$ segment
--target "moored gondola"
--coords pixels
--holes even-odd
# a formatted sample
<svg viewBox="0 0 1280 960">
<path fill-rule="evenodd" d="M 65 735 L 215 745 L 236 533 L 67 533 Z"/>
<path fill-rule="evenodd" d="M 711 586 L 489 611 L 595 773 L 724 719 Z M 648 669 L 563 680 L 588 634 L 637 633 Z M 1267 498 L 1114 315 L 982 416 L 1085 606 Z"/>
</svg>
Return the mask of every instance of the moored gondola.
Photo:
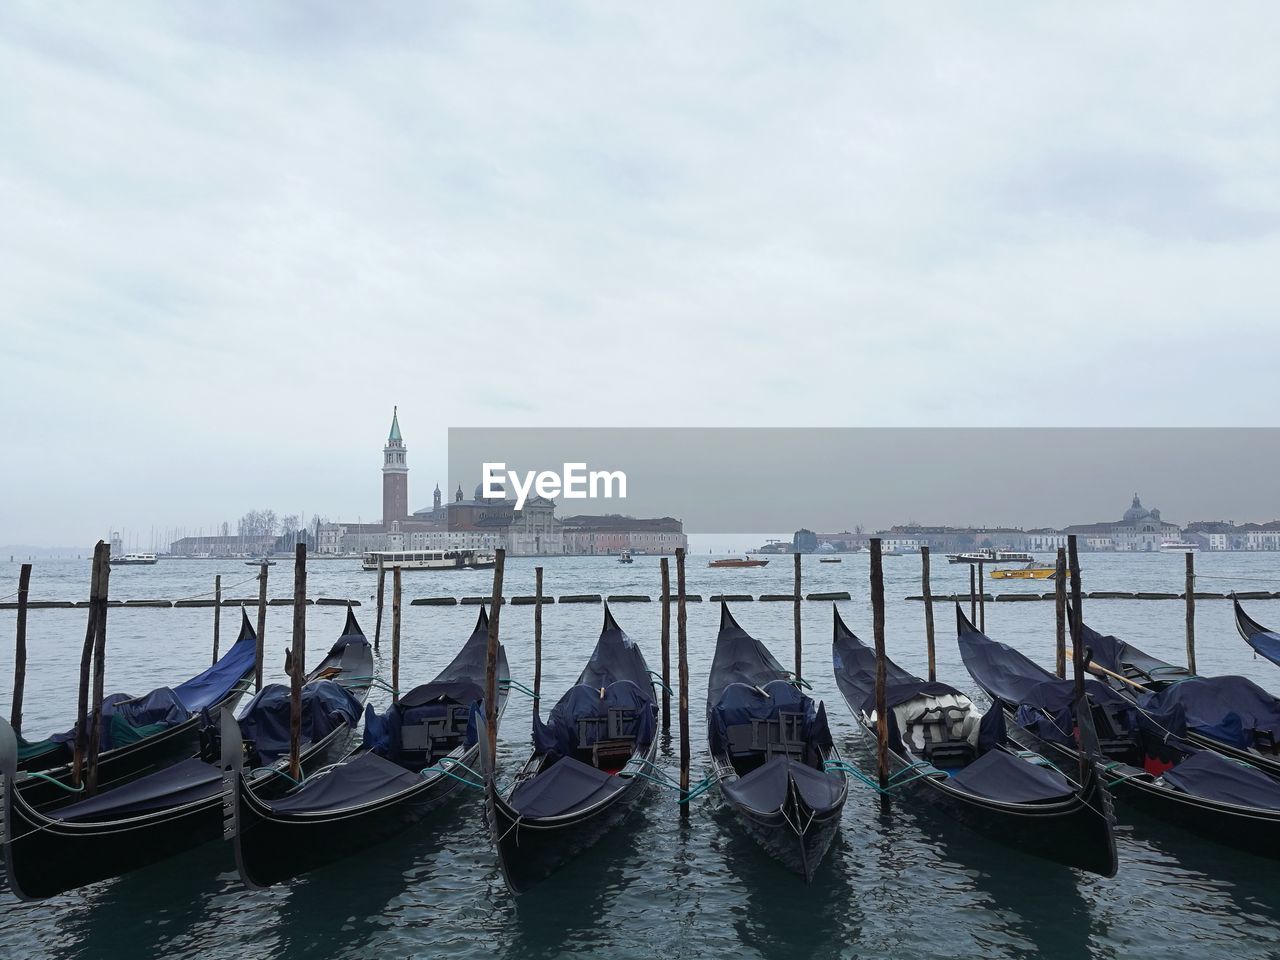
<svg viewBox="0 0 1280 960">
<path fill-rule="evenodd" d="M 606 604 L 602 631 L 589 661 L 576 682 L 552 708 L 545 723 L 536 711 L 533 720 L 534 750 L 504 797 L 490 777 L 486 792 L 486 815 L 504 879 L 514 893 L 525 891 L 596 842 L 630 814 L 648 790 L 657 743 L 657 710 L 648 666 L 638 645 L 618 626 Z"/>
<path fill-rule="evenodd" d="M 824 706 L 803 693 L 768 650 L 738 625 L 723 602 L 720 627 L 710 674 L 707 705 L 707 731 L 714 776 L 722 797 L 741 825 L 768 853 L 810 882 L 836 835 L 848 790 L 847 779 L 829 731 Z"/>
<path fill-rule="evenodd" d="M 1082 626 L 1082 641 L 1092 671 L 1116 691 L 1135 702 L 1141 710 L 1163 726 L 1185 727 L 1184 737 L 1191 743 L 1258 767 L 1273 775 L 1280 775 L 1280 700 L 1246 677 L 1233 675 L 1204 677 L 1150 655 L 1127 642 Z M 1242 614 L 1237 605 L 1237 623 Z"/>
<path fill-rule="evenodd" d="M 289 879 L 322 864 L 364 851 L 372 844 L 410 828 L 453 797 L 472 776 L 478 751 L 477 720 L 482 710 L 489 617 L 482 606 L 474 631 L 456 656 L 433 680 L 410 691 L 380 714 L 366 706 L 363 746 L 276 800 L 263 798 L 243 774 L 239 730 L 229 711 L 224 714 L 224 769 L 231 769 L 225 786 L 235 819 L 226 826 L 234 835 L 236 859 L 242 879 L 250 886 L 263 887 Z M 504 711 L 509 673 L 505 650 L 499 645 L 497 662 L 498 716 Z"/>
<path fill-rule="evenodd" d="M 104 698 L 97 776 L 101 791 L 195 755 L 199 751 L 206 712 L 214 716 L 224 707 L 234 708 L 252 683 L 256 656 L 256 634 L 242 608 L 242 625 L 238 639 L 212 666 L 174 688 L 160 687 L 141 697 L 115 693 Z M 75 735 L 75 729 L 31 743 L 16 735 L 17 771 L 41 775 L 22 778 L 17 785 L 27 803 L 40 810 L 74 801 L 76 794 L 64 788 L 72 783 L 72 757 Z"/>
<path fill-rule="evenodd" d="M 1006 718 L 1028 745 L 1054 759 L 1079 762 L 1077 731 L 1081 719 L 1096 730 L 1104 769 L 1115 797 L 1206 838 L 1268 857 L 1280 858 L 1280 782 L 1257 768 L 1199 748 L 1182 739 L 1179 731 L 1163 727 L 1141 712 L 1135 704 L 1096 679 L 1084 681 L 1090 711 L 1082 718 L 1071 681 L 1058 679 L 1019 652 L 982 634 L 956 605 L 958 643 L 964 664 L 979 687 L 1006 711 Z"/>
<path fill-rule="evenodd" d="M 1247 615 L 1236 597 L 1232 596 L 1234 616 L 1239 634 L 1255 652 L 1274 664 L 1280 666 L 1280 632 L 1269 630 Z"/>
<path fill-rule="evenodd" d="M 0 771 L 4 772 L 5 856 L 10 889 L 22 899 L 39 899 L 128 872 L 221 836 L 223 822 L 223 777 L 216 729 L 203 731 L 211 738 L 207 752 L 82 800 L 44 812 L 31 806 L 16 782 L 16 741 L 11 728 L 0 720 Z M 322 662 L 305 678 L 302 693 L 302 767 L 305 774 L 331 760 L 357 723 L 371 681 L 372 651 L 349 608 L 344 631 Z M 282 793 L 291 784 L 287 776 L 291 693 L 285 685 L 268 685 L 247 706 L 240 722 L 247 759 L 256 790 L 264 795 Z"/>
<path fill-rule="evenodd" d="M 1049 860 L 1110 877 L 1117 869 L 1111 798 L 1096 764 L 1090 763 L 1082 786 L 1040 755 L 1024 750 L 1007 738 L 1003 711 L 998 705 L 983 713 L 960 690 L 942 683 L 924 681 L 886 659 L 886 707 L 890 711 L 889 746 L 892 774 L 962 822 L 1005 844 Z M 834 607 L 833 663 L 837 685 L 854 717 L 871 736 L 876 736 L 875 679 L 876 653 L 849 630 Z"/>
</svg>

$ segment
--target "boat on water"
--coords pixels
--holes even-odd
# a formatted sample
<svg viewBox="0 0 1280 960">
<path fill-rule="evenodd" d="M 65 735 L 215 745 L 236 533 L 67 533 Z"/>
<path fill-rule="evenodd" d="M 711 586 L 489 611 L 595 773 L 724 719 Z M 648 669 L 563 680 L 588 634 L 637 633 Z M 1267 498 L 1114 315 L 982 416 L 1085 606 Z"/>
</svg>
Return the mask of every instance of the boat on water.
<svg viewBox="0 0 1280 960">
<path fill-rule="evenodd" d="M 107 789 L 196 754 L 201 744 L 202 713 L 235 707 L 252 682 L 256 659 L 256 634 L 243 608 L 240 635 L 215 664 L 175 687 L 160 687 L 140 697 L 118 692 L 104 697 L 98 772 L 99 790 Z M 67 790 L 72 781 L 75 725 L 70 730 L 31 742 L 15 732 L 15 768 L 20 775 L 15 787 L 30 806 L 38 809 L 76 797 Z"/>
<path fill-rule="evenodd" d="M 276 799 L 262 797 L 244 773 L 240 728 L 229 712 L 224 713 L 222 737 L 223 765 L 232 780 L 227 789 L 234 806 L 233 819 L 225 832 L 233 834 L 237 864 L 242 878 L 250 887 L 264 887 L 288 880 L 325 863 L 361 853 L 375 843 L 408 829 L 451 800 L 469 779 L 479 751 L 476 717 L 482 716 L 489 621 L 483 606 L 473 631 L 456 656 L 434 679 L 404 694 L 380 715 L 371 704 L 365 708 L 363 742 L 359 748 Z M 505 649 L 499 644 L 497 659 L 498 715 L 505 709 L 510 678 Z"/>
<path fill-rule="evenodd" d="M 618 558 L 618 562 L 624 564 L 629 564 L 633 563 L 633 557 L 631 551 L 625 550 L 621 552 Z"/>
<path fill-rule="evenodd" d="M 1114 636 L 1104 635 L 1082 624 L 1082 642 L 1089 655 L 1089 668 L 1117 692 L 1135 702 L 1143 713 L 1166 726 L 1185 725 L 1183 735 L 1191 743 L 1280 776 L 1280 700 L 1244 676 L 1199 676 L 1182 667 L 1167 663 Z M 1243 612 L 1237 611 L 1237 624 Z"/>
<path fill-rule="evenodd" d="M 1159 548 L 1161 552 L 1176 553 L 1200 553 L 1200 548 L 1197 543 L 1178 540 L 1168 540 L 1162 542 Z"/>
<path fill-rule="evenodd" d="M 1247 644 L 1258 654 L 1274 664 L 1280 666 L 1280 632 L 1270 630 L 1248 616 L 1237 599 L 1233 595 L 1234 616 L 1238 631 Z"/>
<path fill-rule="evenodd" d="M 276 560 L 264 556 L 259 558 L 249 559 L 244 561 L 245 565 L 252 566 L 272 566 L 276 565 Z"/>
<path fill-rule="evenodd" d="M 932 802 L 962 822 L 1000 842 L 1061 864 L 1111 877 L 1117 869 L 1112 800 L 1099 767 L 1091 763 L 1082 785 L 1041 755 L 1023 749 L 1008 737 L 1003 711 L 997 706 L 983 713 L 960 690 L 942 683 L 925 681 L 886 659 L 886 707 L 893 715 L 888 742 L 892 778 L 910 776 L 913 792 Z M 850 710 L 869 737 L 877 737 L 875 692 L 876 652 L 848 629 L 833 604 L 834 630 L 832 653 L 836 683 Z"/>
<path fill-rule="evenodd" d="M 1085 680 L 1085 700 L 1077 702 L 1073 681 L 1060 679 L 1005 644 L 990 639 L 977 629 L 957 606 L 958 642 L 963 662 L 978 686 L 1005 711 L 1006 719 L 1023 742 L 1051 759 L 1076 763 L 1080 761 L 1079 725 L 1094 729 L 1113 795 L 1126 803 L 1208 839 L 1271 858 L 1280 858 L 1280 781 L 1258 768 L 1192 745 L 1177 728 L 1171 729 L 1099 680 Z"/>
<path fill-rule="evenodd" d="M 769 563 L 769 559 L 745 558 L 726 558 L 710 561 L 708 565 L 711 568 L 738 568 L 761 567 L 765 566 Z"/>
<path fill-rule="evenodd" d="M 221 767 L 220 724 L 214 722 L 200 732 L 205 741 L 201 754 L 83 799 L 67 793 L 59 806 L 37 809 L 16 780 L 17 751 L 12 729 L 0 720 L 0 771 L 4 776 L 4 848 L 10 889 L 23 900 L 41 899 L 124 874 L 222 836 L 224 776 Z M 358 722 L 372 681 L 373 655 L 369 644 L 348 608 L 345 630 L 323 661 L 303 679 L 301 768 L 306 777 L 333 760 Z M 263 688 L 249 703 L 239 723 L 248 775 L 257 794 L 278 797 L 294 783 L 288 776 L 290 741 L 290 687 L 274 683 Z"/>
<path fill-rule="evenodd" d="M 745 831 L 772 856 L 810 882 L 837 834 L 848 791 L 847 776 L 829 730 L 824 706 L 804 693 L 768 650 L 739 626 L 722 602 L 720 627 L 708 684 L 707 729 L 713 779 L 718 783 L 721 797 Z"/>
<path fill-rule="evenodd" d="M 371 571 L 379 569 L 379 562 L 386 569 L 469 570 L 492 569 L 496 562 L 494 556 L 469 549 L 448 550 L 394 551 L 385 550 L 365 552 L 362 558 L 362 570 Z"/>
<path fill-rule="evenodd" d="M 158 561 L 157 556 L 153 553 L 127 553 L 120 556 L 113 556 L 109 558 L 110 565 L 115 566 L 140 565 L 155 565 Z"/>
<path fill-rule="evenodd" d="M 972 551 L 945 555 L 950 563 L 989 564 L 1012 563 L 1033 563 L 1034 559 L 1031 554 L 1021 551 L 983 549 L 976 551 Z"/>
<path fill-rule="evenodd" d="M 533 750 L 504 797 L 489 777 L 486 789 L 486 816 L 503 877 L 511 891 L 521 894 L 599 841 L 630 814 L 647 793 L 657 746 L 657 708 L 650 671 L 638 645 L 620 628 L 606 604 L 602 630 L 588 662 L 576 682 L 557 702 L 544 723 L 536 707 L 533 717 Z M 492 759 L 484 758 L 481 767 L 488 769 Z"/>
<path fill-rule="evenodd" d="M 1018 579 L 1051 580 L 1056 578 L 1056 565 L 1032 561 L 1023 567 L 1008 569 L 992 569 L 990 576 L 994 579 Z"/>
</svg>

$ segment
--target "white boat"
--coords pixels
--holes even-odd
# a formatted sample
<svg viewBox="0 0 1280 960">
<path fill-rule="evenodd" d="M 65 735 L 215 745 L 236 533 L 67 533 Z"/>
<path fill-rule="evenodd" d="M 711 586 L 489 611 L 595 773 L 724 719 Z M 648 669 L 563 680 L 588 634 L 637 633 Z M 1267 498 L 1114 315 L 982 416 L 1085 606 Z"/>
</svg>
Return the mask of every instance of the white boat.
<svg viewBox="0 0 1280 960">
<path fill-rule="evenodd" d="M 362 568 L 367 571 L 378 570 L 380 560 L 383 568 L 446 570 L 459 569 L 486 569 L 495 567 L 496 560 L 494 556 L 467 549 L 449 550 L 391 551 L 368 551 L 363 554 Z"/>
<path fill-rule="evenodd" d="M 623 550 L 619 556 L 618 563 L 629 564 L 633 563 L 633 559 L 632 552 L 628 550 Z"/>
<path fill-rule="evenodd" d="M 128 553 L 117 557 L 113 556 L 109 560 L 110 565 L 153 565 L 157 563 L 157 556 L 152 553 Z"/>
<path fill-rule="evenodd" d="M 948 554 L 947 559 L 952 563 L 988 564 L 1011 563 L 1029 563 L 1034 562 L 1034 558 L 1028 553 L 1020 551 L 981 549 L 981 550 L 955 554 Z"/>
<path fill-rule="evenodd" d="M 1199 553 L 1199 547 L 1197 543 L 1185 541 L 1163 541 L 1159 549 L 1163 552 L 1190 553 Z"/>
</svg>

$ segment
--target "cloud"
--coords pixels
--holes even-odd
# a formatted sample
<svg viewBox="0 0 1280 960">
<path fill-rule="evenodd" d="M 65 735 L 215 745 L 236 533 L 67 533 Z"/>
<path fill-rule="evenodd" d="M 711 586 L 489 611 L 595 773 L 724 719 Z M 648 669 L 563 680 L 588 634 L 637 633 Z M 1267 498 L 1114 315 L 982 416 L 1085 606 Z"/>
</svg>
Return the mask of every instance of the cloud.
<svg viewBox="0 0 1280 960">
<path fill-rule="evenodd" d="M 0 16 L 0 253 L 2 450 L 0 539 L 39 542 L 90 540 L 108 526 L 207 526 L 265 504 L 337 515 L 377 514 L 379 449 L 392 403 L 401 404 L 418 506 L 443 472 L 448 425 L 1155 424 L 1270 423 L 1262 385 L 1193 390 L 1185 382 L 1228 383 L 1242 343 L 1259 356 L 1276 349 L 1277 73 L 1268 43 L 1278 15 L 1268 4 L 1155 13 L 1128 3 L 1088 12 L 1005 5 L 978 15 L 953 5 L 701 6 L 318 4 L 270 9 L 250 4 L 8 7 Z M 1046 402 L 1085 382 L 1069 403 Z"/>
</svg>

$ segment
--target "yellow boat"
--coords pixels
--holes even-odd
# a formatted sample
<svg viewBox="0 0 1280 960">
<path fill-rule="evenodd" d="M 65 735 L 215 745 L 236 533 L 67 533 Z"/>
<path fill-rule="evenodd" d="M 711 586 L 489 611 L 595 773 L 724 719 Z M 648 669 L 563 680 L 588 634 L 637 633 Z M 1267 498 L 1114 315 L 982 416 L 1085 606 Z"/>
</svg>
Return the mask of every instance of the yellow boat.
<svg viewBox="0 0 1280 960">
<path fill-rule="evenodd" d="M 1033 562 L 1022 568 L 1006 569 L 997 568 L 991 571 L 990 575 L 992 579 L 1054 579 L 1056 575 L 1056 566 L 1047 564 Z"/>
</svg>

